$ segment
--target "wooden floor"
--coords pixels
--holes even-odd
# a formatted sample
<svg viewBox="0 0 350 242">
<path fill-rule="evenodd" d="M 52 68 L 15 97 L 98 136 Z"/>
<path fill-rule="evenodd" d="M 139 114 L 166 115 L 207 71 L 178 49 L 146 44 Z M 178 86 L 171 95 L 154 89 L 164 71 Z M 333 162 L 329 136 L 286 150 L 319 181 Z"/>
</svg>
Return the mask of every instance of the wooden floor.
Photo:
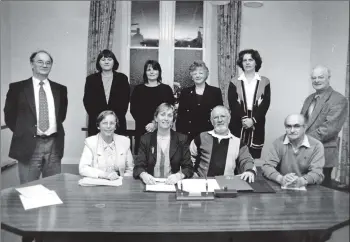
<svg viewBox="0 0 350 242">
<path fill-rule="evenodd" d="M 12 187 L 19 185 L 19 180 L 17 170 L 17 165 L 15 165 L 1 172 L 1 189 Z M 331 238 L 328 242 L 349 242 L 349 226 L 347 226 L 343 228 L 334 232 Z M 0 242 L 21 242 L 21 237 L 18 236 L 3 230 L 1 232 L 1 240 Z M 62 173 L 65 173 L 78 174 L 78 166 L 76 165 L 69 164 L 66 164 L 62 165 Z"/>
</svg>

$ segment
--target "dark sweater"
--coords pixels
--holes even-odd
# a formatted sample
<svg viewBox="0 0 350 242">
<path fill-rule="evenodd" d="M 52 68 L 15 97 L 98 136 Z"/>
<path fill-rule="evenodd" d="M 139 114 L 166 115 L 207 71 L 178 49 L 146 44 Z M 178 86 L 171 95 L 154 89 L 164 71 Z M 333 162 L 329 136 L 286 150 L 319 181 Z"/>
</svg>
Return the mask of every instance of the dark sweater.
<svg viewBox="0 0 350 242">
<path fill-rule="evenodd" d="M 162 103 L 165 102 L 172 104 L 175 102 L 172 90 L 170 86 L 165 84 L 161 84 L 155 87 L 148 87 L 143 84 L 137 85 L 134 89 L 131 96 L 130 107 L 130 111 L 136 123 L 136 131 L 137 135 L 141 135 L 146 132 L 145 127 L 148 123 L 152 122 L 156 108 Z"/>
</svg>

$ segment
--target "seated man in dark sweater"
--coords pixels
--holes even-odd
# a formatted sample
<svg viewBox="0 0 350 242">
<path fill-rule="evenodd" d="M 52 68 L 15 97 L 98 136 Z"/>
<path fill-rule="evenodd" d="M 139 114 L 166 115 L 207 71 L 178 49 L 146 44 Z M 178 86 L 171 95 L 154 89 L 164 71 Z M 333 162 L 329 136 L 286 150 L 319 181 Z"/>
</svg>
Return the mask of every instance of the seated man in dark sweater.
<svg viewBox="0 0 350 242">
<path fill-rule="evenodd" d="M 211 122 L 215 130 L 213 130 L 200 133 L 190 144 L 190 151 L 195 170 L 194 177 L 211 177 L 223 175 L 235 175 L 236 172 L 240 174 L 241 179 L 247 180 L 249 182 L 253 182 L 257 171 L 252 157 L 247 146 L 240 144 L 240 139 L 232 135 L 228 127 L 230 120 L 230 112 L 225 106 L 216 106 L 211 113 Z"/>
<path fill-rule="evenodd" d="M 262 168 L 264 177 L 279 183 L 283 186 L 301 187 L 310 184 L 320 184 L 324 178 L 322 170 L 325 163 L 324 148 L 321 142 L 312 137 L 305 134 L 305 117 L 299 114 L 292 114 L 287 117 L 284 124 L 285 126 L 286 134 L 275 140 L 266 158 Z"/>
</svg>

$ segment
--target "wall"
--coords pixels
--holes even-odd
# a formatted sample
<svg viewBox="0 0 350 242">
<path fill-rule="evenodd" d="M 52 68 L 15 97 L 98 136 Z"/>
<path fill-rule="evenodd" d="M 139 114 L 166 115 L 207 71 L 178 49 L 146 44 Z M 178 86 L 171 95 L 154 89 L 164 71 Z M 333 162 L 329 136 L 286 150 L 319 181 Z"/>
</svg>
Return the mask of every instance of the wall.
<svg viewBox="0 0 350 242">
<path fill-rule="evenodd" d="M 310 70 L 316 63 L 322 63 L 329 66 L 332 70 L 332 86 L 344 94 L 345 82 L 347 44 L 349 32 L 349 3 L 337 1 L 307 2 L 290 1 L 280 2 L 264 1 L 264 7 L 256 9 L 243 7 L 242 18 L 241 49 L 253 48 L 259 51 L 264 61 L 260 73 L 271 80 L 271 104 L 267 116 L 265 142 L 263 153 L 264 155 L 271 146 L 271 142 L 284 132 L 283 120 L 288 114 L 300 112 L 304 99 L 313 91 L 310 79 Z"/>
<path fill-rule="evenodd" d="M 345 88 L 346 70 L 345 65 L 347 60 L 349 31 L 349 1 L 318 1 L 314 3 L 312 24 L 313 22 L 311 41 L 311 66 L 315 66 L 317 64 L 323 64 L 329 67 L 332 71 L 331 84 L 334 89 L 343 94 L 345 94 Z M 309 92 L 312 93 L 313 89 L 310 81 L 310 88 Z"/>
<path fill-rule="evenodd" d="M 11 57 L 10 52 L 11 46 L 11 42 L 9 37 L 11 33 L 10 28 L 11 27 L 9 22 L 10 16 L 10 2 L 2 2 L 0 5 L 0 25 L 1 31 L 0 38 L 0 47 L 1 49 L 0 54 L 1 59 L 0 66 L 1 88 L 1 100 L 0 98 L 1 106 L 1 125 L 5 125 L 3 112 L 2 112 L 4 105 L 8 85 L 11 81 L 11 74 L 10 70 L 11 66 Z M 10 142 L 7 142 L 11 139 L 12 133 L 9 129 L 1 131 L 1 162 L 6 161 L 7 159 L 7 154 L 10 146 Z"/>
<path fill-rule="evenodd" d="M 267 115 L 265 154 L 274 139 L 284 133 L 283 121 L 286 115 L 293 112 L 299 112 L 306 96 L 312 92 L 309 77 L 311 66 L 317 63 L 323 63 L 330 66 L 333 72 L 332 85 L 337 91 L 344 92 L 346 56 L 347 50 L 349 13 L 348 2 L 303 2 L 293 1 L 281 2 L 264 1 L 264 7 L 257 9 L 243 7 L 241 42 L 241 49 L 250 48 L 258 49 L 263 59 L 261 74 L 267 76 L 271 80 L 272 98 L 271 105 Z M 8 88 L 8 83 L 28 78 L 31 74 L 28 58 L 31 52 L 39 48 L 47 49 L 54 56 L 54 63 L 50 78 L 67 86 L 69 102 L 67 119 L 64 124 L 67 133 L 64 163 L 78 163 L 83 146 L 83 142 L 85 135 L 80 129 L 85 125 L 85 112 L 82 102 L 83 90 L 86 74 L 86 58 L 89 6 L 89 2 L 57 2 L 53 1 L 23 2 L 1 2 L 1 9 L 1 24 L 1 113 Z M 2 132 L 1 136 L 2 144 L 1 148 L 2 154 L 7 154 L 11 132 Z M 122 54 L 116 45 L 112 48 L 118 56 Z M 212 48 L 216 48 L 214 40 Z M 121 35 L 116 33 L 115 38 Z M 215 29 L 212 34 L 217 34 Z"/>
<path fill-rule="evenodd" d="M 43 1 L 23 2 L 17 1 L 2 5 L 3 10 L 8 14 L 6 17 L 6 27 L 10 26 L 10 30 L 6 31 L 11 34 L 3 37 L 10 41 L 11 45 L 6 56 L 2 56 L 1 63 L 5 61 L 9 62 L 9 67 L 5 70 L 7 79 L 1 76 L 2 96 L 2 100 L 4 100 L 4 94 L 8 89 L 8 83 L 22 80 L 30 77 L 32 74 L 29 62 L 29 57 L 32 52 L 39 49 L 45 49 L 53 55 L 54 63 L 49 78 L 68 87 L 68 109 L 67 118 L 64 123 L 64 127 L 66 131 L 66 145 L 65 150 L 64 163 L 77 163 L 83 147 L 83 141 L 85 137 L 85 133 L 81 131 L 81 127 L 85 126 L 85 110 L 82 103 L 83 92 L 86 75 L 87 42 L 89 7 L 89 2 L 84 1 L 80 2 L 76 1 L 68 2 Z M 11 139 L 5 135 L 1 135 L 2 140 L 7 142 Z M 2 153 L 8 154 L 4 147 L 2 147 Z M 0 107 L 3 111 L 3 102 Z"/>
</svg>

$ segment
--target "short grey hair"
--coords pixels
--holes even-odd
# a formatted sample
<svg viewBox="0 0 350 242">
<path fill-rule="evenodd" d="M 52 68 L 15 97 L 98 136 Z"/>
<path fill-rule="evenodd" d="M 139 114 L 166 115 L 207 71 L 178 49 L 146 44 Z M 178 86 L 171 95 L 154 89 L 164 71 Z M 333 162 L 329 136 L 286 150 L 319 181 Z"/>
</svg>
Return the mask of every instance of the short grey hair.
<svg viewBox="0 0 350 242">
<path fill-rule="evenodd" d="M 320 68 L 324 70 L 324 72 L 326 72 L 329 79 L 331 76 L 331 71 L 328 67 L 324 65 L 319 64 L 317 65 L 312 68 L 311 74 L 312 76 L 313 71 L 318 68 Z"/>
<path fill-rule="evenodd" d="M 194 71 L 198 68 L 203 68 L 207 73 L 207 77 L 209 74 L 209 70 L 204 61 L 198 60 L 196 61 L 194 61 L 189 68 L 190 73 Z"/>
<path fill-rule="evenodd" d="M 227 116 L 230 118 L 231 116 L 230 110 L 226 107 L 222 105 L 217 105 L 219 106 L 214 107 L 211 112 L 210 114 L 210 118 L 212 121 L 213 117 L 213 114 L 215 110 L 220 108 L 224 110 Z"/>
</svg>

